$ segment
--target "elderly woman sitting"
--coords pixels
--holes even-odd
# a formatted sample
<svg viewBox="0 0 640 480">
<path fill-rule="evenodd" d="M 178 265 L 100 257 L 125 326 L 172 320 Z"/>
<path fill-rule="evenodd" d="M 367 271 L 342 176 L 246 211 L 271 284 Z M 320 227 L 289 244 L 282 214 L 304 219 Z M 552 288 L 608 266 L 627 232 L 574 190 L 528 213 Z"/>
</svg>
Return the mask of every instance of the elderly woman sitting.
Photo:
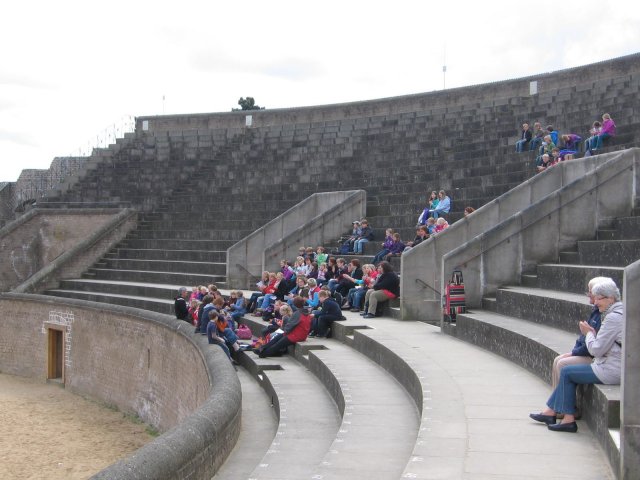
<svg viewBox="0 0 640 480">
<path fill-rule="evenodd" d="M 560 373 L 563 368 L 569 365 L 586 364 L 591 364 L 593 360 L 592 356 L 589 352 L 586 343 L 584 334 L 581 334 L 576 341 L 574 346 L 571 352 L 564 353 L 558 356 L 554 360 L 552 370 L 552 388 L 555 389 L 559 383 Z M 594 305 L 594 300 L 592 292 L 593 287 L 598 284 L 608 282 L 616 286 L 612 279 L 607 277 L 595 277 L 588 282 L 588 290 L 587 295 L 589 298 L 589 303 L 593 306 L 592 311 L 586 322 L 593 327 L 596 333 L 599 331 L 601 324 L 601 313 L 597 306 Z"/>
<path fill-rule="evenodd" d="M 594 303 L 601 313 L 601 326 L 598 332 L 586 321 L 581 321 L 578 326 L 585 337 L 585 343 L 590 354 L 594 356 L 594 363 L 583 365 L 568 365 L 561 369 L 558 385 L 553 391 L 547 402 L 547 408 L 540 413 L 529 415 L 532 419 L 547 424 L 549 430 L 576 433 L 578 428 L 575 421 L 576 405 L 576 384 L 620 384 L 621 373 L 622 334 L 624 322 L 623 305 L 620 301 L 620 292 L 613 281 L 593 285 L 591 291 Z M 556 424 L 556 417 L 558 413 L 565 414 L 560 424 Z"/>
</svg>

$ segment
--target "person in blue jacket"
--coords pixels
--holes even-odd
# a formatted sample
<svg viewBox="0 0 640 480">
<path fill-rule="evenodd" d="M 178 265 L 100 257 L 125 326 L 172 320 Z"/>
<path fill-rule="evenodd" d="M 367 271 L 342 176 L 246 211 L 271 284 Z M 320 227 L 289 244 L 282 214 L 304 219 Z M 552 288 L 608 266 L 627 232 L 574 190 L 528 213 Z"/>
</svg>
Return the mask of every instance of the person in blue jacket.
<svg viewBox="0 0 640 480">
<path fill-rule="evenodd" d="M 321 290 L 318 295 L 321 306 L 319 310 L 314 310 L 310 336 L 312 337 L 325 338 L 328 336 L 331 325 L 334 321 L 343 319 L 342 311 L 339 304 L 331 298 L 331 293 L 327 290 Z"/>
</svg>

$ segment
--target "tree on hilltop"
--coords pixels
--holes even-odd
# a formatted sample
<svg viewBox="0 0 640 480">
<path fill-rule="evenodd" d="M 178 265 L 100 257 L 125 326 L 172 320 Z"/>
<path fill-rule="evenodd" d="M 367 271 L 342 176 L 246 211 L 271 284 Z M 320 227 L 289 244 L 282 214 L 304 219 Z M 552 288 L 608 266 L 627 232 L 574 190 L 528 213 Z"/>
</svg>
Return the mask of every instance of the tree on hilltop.
<svg viewBox="0 0 640 480">
<path fill-rule="evenodd" d="M 241 108 L 240 109 L 234 108 L 232 108 L 232 111 L 238 111 L 243 110 L 241 111 L 256 110 L 261 110 L 265 109 L 265 107 L 261 107 L 255 104 L 255 101 L 253 97 L 249 97 L 245 98 L 241 97 L 238 102 Z"/>
</svg>

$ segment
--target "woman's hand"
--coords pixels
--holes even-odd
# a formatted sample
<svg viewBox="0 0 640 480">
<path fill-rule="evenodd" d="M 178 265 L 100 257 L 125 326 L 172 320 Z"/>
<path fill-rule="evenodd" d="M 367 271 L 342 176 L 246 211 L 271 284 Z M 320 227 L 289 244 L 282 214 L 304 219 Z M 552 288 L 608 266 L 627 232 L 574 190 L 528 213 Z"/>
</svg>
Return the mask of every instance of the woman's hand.
<svg viewBox="0 0 640 480">
<path fill-rule="evenodd" d="M 590 332 L 594 334 L 595 336 L 596 332 L 595 329 L 589 325 L 586 321 L 583 321 L 579 322 L 579 327 L 582 334 L 585 335 Z"/>
</svg>

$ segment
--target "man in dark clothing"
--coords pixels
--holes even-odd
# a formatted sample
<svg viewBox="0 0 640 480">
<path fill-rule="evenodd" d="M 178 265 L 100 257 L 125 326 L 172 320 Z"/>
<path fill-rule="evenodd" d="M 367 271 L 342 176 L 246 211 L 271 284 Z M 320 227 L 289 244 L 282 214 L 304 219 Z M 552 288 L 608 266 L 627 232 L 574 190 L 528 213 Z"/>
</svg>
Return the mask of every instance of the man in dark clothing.
<svg viewBox="0 0 640 480">
<path fill-rule="evenodd" d="M 189 318 L 188 306 L 186 300 L 188 293 L 187 289 L 184 287 L 179 288 L 179 295 L 175 299 L 174 307 L 175 313 L 177 319 L 182 320 L 189 322 Z"/>
<path fill-rule="evenodd" d="M 389 262 L 383 261 L 378 266 L 378 270 L 380 274 L 372 288 L 365 293 L 365 311 L 362 318 L 375 318 L 378 303 L 387 301 L 398 297 L 400 292 L 400 283 L 399 278 L 392 268 Z"/>
<path fill-rule="evenodd" d="M 327 338 L 332 322 L 336 320 L 340 320 L 344 318 L 340 307 L 337 302 L 330 298 L 331 296 L 330 292 L 326 290 L 321 290 L 319 293 L 319 300 L 321 304 L 321 309 L 313 312 L 314 316 L 311 327 L 312 331 L 308 336 L 314 336 L 320 338 Z"/>
</svg>

